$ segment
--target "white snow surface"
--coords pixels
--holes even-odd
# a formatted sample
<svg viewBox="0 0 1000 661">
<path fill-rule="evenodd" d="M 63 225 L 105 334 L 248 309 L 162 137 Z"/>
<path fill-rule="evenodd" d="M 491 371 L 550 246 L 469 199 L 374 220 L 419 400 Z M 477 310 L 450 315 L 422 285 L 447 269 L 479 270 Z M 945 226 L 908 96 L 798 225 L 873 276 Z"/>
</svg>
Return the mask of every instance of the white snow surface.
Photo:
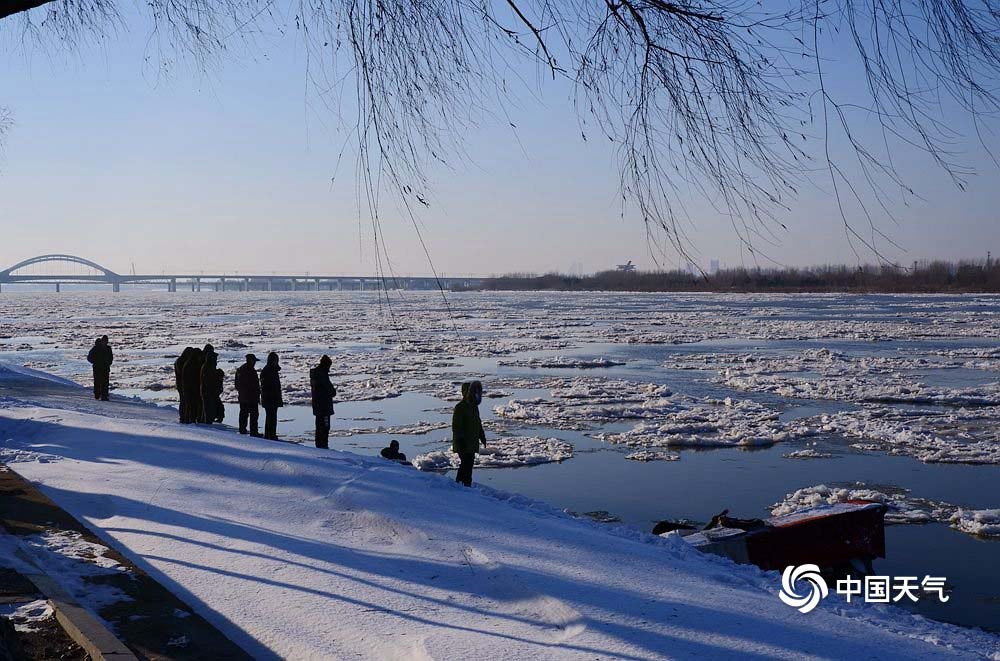
<svg viewBox="0 0 1000 661">
<path fill-rule="evenodd" d="M 47 600 L 42 599 L 24 603 L 7 603 L 0 605 L 0 616 L 11 620 L 16 631 L 28 633 L 40 630 L 35 625 L 54 616 L 54 611 Z"/>
<path fill-rule="evenodd" d="M 378 459 L 238 436 L 225 430 L 176 425 L 173 411 L 126 402 L 96 403 L 82 390 L 48 382 L 35 385 L 30 403 L 0 397 L 0 438 L 4 449 L 23 459 L 12 467 L 169 588 L 256 658 L 476 658 L 505 659 L 718 657 L 761 658 L 864 658 L 991 657 L 1000 654 L 1000 637 L 936 622 L 890 607 L 846 603 L 832 594 L 807 616 L 783 604 L 777 597 L 781 576 L 700 553 L 677 539 L 661 539 L 629 528 L 582 521 L 534 501 L 482 487 L 467 489 L 448 479 Z M 52 458 L 47 461 L 24 461 L 27 452 Z"/>
</svg>

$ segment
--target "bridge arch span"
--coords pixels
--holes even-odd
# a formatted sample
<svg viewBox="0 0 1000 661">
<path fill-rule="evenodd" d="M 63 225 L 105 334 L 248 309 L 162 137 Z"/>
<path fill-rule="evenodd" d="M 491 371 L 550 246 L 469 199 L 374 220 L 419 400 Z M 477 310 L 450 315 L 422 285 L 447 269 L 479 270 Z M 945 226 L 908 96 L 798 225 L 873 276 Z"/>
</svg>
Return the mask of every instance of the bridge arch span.
<svg viewBox="0 0 1000 661">
<path fill-rule="evenodd" d="M 9 276 L 16 270 L 32 265 L 49 262 L 65 262 L 83 265 L 94 269 L 101 272 L 105 276 L 110 279 L 116 279 L 120 277 L 117 273 L 93 261 L 77 256 L 65 254 L 49 254 L 29 258 L 18 263 L 0 272 L 0 277 Z"/>
</svg>

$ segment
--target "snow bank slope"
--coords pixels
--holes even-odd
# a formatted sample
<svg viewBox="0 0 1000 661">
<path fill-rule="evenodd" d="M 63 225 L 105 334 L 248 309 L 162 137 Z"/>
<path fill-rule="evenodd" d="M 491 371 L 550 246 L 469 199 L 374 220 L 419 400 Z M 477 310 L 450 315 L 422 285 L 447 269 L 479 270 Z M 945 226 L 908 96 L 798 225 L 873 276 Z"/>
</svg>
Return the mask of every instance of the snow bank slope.
<svg viewBox="0 0 1000 661">
<path fill-rule="evenodd" d="M 806 616 L 777 600 L 778 577 L 703 556 L 677 542 L 575 520 L 538 504 L 487 489 L 466 490 L 447 479 L 381 460 L 241 437 L 228 431 L 175 426 L 149 406 L 134 405 L 132 419 L 122 413 L 129 404 L 119 402 L 112 418 L 85 407 L 70 411 L 58 397 L 51 406 L 21 403 L 0 382 L 0 454 L 62 506 L 89 524 L 257 658 L 558 658 L 753 657 L 916 658 L 935 655 L 988 656 L 1000 652 L 995 636 L 935 623 L 894 610 L 849 606 L 832 597 Z"/>
</svg>

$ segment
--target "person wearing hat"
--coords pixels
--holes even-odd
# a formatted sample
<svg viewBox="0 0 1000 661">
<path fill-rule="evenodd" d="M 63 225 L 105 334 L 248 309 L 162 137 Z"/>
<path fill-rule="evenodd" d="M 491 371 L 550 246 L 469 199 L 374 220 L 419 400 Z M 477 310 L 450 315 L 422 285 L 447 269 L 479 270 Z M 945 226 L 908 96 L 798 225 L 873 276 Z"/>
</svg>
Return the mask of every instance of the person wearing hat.
<svg viewBox="0 0 1000 661">
<path fill-rule="evenodd" d="M 284 406 L 279 371 L 280 373 L 279 357 L 276 352 L 269 352 L 265 366 L 260 373 L 261 395 L 261 404 L 265 412 L 264 438 L 272 440 L 278 440 L 276 429 L 277 425 L 277 408 Z"/>
<path fill-rule="evenodd" d="M 110 375 L 110 370 L 113 359 L 113 354 L 107 334 L 97 339 L 88 354 L 87 359 L 93 366 L 94 386 L 94 396 L 98 401 L 109 401 Z"/>
<path fill-rule="evenodd" d="M 311 402 L 314 415 L 316 420 L 315 443 L 317 448 L 328 448 L 328 443 L 330 428 L 330 418 L 334 412 L 333 399 L 337 393 L 336 389 L 330 381 L 329 372 L 332 361 L 327 355 L 323 355 L 317 366 L 310 370 Z"/>
<path fill-rule="evenodd" d="M 259 409 L 261 390 L 259 377 L 255 367 L 257 360 L 256 356 L 251 353 L 246 355 L 246 362 L 235 371 L 235 386 L 238 394 L 239 412 L 239 434 L 248 434 L 248 421 L 250 435 L 257 437 L 261 436 L 258 429 Z"/>
<path fill-rule="evenodd" d="M 479 410 L 479 406 L 482 400 L 483 388 L 480 381 L 464 382 L 461 387 L 462 399 L 454 408 L 452 424 L 453 436 L 452 451 L 458 455 L 460 463 L 455 480 L 469 488 L 472 484 L 472 474 L 476 455 L 480 449 L 480 445 L 486 445 L 486 439 Z"/>
</svg>

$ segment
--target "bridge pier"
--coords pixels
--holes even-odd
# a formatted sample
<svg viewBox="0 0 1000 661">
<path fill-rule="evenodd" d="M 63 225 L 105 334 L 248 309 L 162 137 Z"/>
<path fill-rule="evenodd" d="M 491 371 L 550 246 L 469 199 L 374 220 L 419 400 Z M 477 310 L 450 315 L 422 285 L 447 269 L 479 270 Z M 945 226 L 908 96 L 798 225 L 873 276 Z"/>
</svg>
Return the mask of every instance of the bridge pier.
<svg viewBox="0 0 1000 661">
<path fill-rule="evenodd" d="M 295 291 L 297 290 L 297 282 L 295 278 L 290 279 L 290 290 L 294 292 Z"/>
<path fill-rule="evenodd" d="M 176 293 L 177 289 L 177 282 L 175 278 L 173 278 L 169 281 L 168 286 L 168 292 Z"/>
<path fill-rule="evenodd" d="M 55 284 L 55 289 L 56 293 L 59 293 L 60 291 L 60 284 L 61 283 L 57 282 Z"/>
</svg>

